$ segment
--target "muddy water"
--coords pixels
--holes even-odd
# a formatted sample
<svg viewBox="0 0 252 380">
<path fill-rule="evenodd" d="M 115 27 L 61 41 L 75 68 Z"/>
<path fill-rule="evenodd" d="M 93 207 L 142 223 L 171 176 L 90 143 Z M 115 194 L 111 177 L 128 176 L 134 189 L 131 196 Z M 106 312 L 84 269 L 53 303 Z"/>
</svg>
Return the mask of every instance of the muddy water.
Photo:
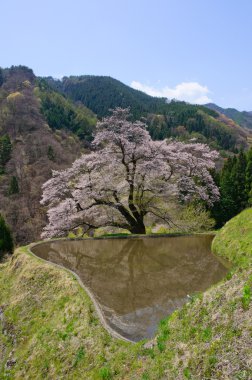
<svg viewBox="0 0 252 380">
<path fill-rule="evenodd" d="M 43 243 L 32 248 L 33 252 L 39 257 L 67 268 L 75 272 L 90 290 L 98 303 L 105 317 L 107 324 L 114 330 L 126 338 L 135 341 L 145 338 L 149 338 L 154 335 L 160 320 L 185 303 L 188 299 L 188 295 L 207 289 L 210 285 L 219 281 L 227 272 L 226 268 L 210 251 L 212 236 L 208 235 L 125 239 L 110 239 L 71 241 L 59 241 Z"/>
</svg>

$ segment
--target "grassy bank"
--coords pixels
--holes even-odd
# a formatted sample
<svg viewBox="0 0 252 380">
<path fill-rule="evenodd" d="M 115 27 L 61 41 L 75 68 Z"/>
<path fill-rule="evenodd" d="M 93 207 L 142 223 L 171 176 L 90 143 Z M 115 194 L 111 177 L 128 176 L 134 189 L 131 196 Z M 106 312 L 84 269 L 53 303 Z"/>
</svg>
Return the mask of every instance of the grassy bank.
<svg viewBox="0 0 252 380">
<path fill-rule="evenodd" d="M 153 341 L 133 344 L 112 338 L 101 325 L 90 299 L 82 289 L 73 275 L 64 270 L 58 269 L 31 256 L 25 247 L 18 249 L 13 257 L 5 263 L 0 265 L 0 379 L 121 379 L 140 379 L 144 380 L 169 379 L 190 379 L 194 380 L 213 379 L 228 379 L 247 380 L 252 377 L 251 345 L 252 337 L 251 322 L 252 318 L 251 299 L 252 271 L 251 267 L 252 247 L 252 209 L 248 209 L 230 221 L 217 235 L 212 246 L 216 254 L 232 261 L 233 269 L 226 279 L 203 294 L 194 298 L 182 309 L 161 322 L 157 337 Z"/>
</svg>

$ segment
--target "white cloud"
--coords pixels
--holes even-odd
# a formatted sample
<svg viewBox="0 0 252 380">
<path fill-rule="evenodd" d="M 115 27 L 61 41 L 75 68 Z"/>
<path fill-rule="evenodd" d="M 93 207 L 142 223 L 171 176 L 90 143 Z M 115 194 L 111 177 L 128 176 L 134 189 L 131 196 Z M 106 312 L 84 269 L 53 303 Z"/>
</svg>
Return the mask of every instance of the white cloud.
<svg viewBox="0 0 252 380">
<path fill-rule="evenodd" d="M 159 97 L 164 97 L 169 99 L 173 99 L 182 100 L 190 103 L 203 104 L 207 103 L 212 101 L 208 95 L 211 93 L 207 86 L 203 86 L 197 82 L 183 82 L 177 85 L 173 89 L 167 86 L 160 89 L 143 84 L 137 81 L 132 81 L 131 86 L 133 88 L 144 92 L 152 96 Z"/>
</svg>

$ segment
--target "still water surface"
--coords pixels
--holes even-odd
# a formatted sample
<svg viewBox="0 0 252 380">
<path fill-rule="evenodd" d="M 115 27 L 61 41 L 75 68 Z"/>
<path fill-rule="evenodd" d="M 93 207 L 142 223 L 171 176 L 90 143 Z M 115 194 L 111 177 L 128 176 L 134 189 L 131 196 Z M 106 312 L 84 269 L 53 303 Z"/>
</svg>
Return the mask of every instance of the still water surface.
<svg viewBox="0 0 252 380">
<path fill-rule="evenodd" d="M 207 235 L 148 238 L 62 241 L 47 242 L 33 247 L 32 251 L 38 256 L 48 261 L 58 264 L 75 272 L 84 284 L 89 288 L 100 307 L 107 323 L 112 329 L 124 337 L 133 341 L 153 337 L 160 320 L 182 306 L 188 300 L 188 296 L 200 291 L 206 290 L 210 285 L 219 281 L 227 273 L 227 269 L 211 252 L 211 242 L 214 237 Z"/>
</svg>

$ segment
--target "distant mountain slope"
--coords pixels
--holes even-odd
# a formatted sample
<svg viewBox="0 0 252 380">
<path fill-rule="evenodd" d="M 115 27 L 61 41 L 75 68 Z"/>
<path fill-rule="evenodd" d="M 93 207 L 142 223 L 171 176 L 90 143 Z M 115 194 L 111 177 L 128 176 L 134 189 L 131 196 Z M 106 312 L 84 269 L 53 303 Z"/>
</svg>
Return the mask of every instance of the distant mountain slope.
<svg viewBox="0 0 252 380">
<path fill-rule="evenodd" d="M 152 114 L 147 117 L 147 122 L 151 135 L 156 139 L 163 139 L 167 137 L 177 138 L 183 141 L 187 141 L 192 138 L 198 142 L 207 143 L 211 148 L 223 151 L 237 152 L 240 149 L 246 149 L 248 145 L 248 133 L 234 122 L 223 115 L 218 114 L 215 116 L 210 115 L 197 106 L 186 105 L 183 109 L 183 104 L 179 104 L 175 101 L 174 106 L 175 110 L 172 110 L 172 103 L 170 106 L 169 111 L 164 115 L 156 115 Z"/>
<path fill-rule="evenodd" d="M 158 98 L 152 97 L 140 91 L 134 89 L 113 78 L 106 76 L 96 76 L 84 75 L 82 76 L 76 76 L 64 77 L 62 81 L 56 80 L 51 77 L 44 78 L 51 86 L 54 89 L 63 93 L 74 101 L 79 101 L 89 108 L 100 117 L 108 115 L 110 109 L 117 107 L 130 107 L 132 112 L 136 118 L 143 116 L 143 113 L 159 111 L 161 107 L 166 104 L 166 98 Z"/>
<path fill-rule="evenodd" d="M 111 108 L 120 107 L 130 107 L 132 113 L 135 118 L 145 118 L 151 134 L 154 139 L 163 139 L 169 137 L 174 137 L 186 140 L 194 138 L 201 142 L 206 142 L 214 148 L 221 150 L 227 150 L 236 151 L 247 146 L 247 133 L 234 123 L 225 119 L 220 119 L 219 113 L 203 106 L 189 104 L 184 102 L 174 101 L 168 103 L 166 98 L 155 98 L 134 89 L 110 77 L 96 76 L 72 76 L 65 77 L 61 80 L 56 80 L 51 77 L 44 78 L 47 83 L 54 89 L 76 102 L 80 102 L 90 109 L 100 117 L 107 115 Z"/>
<path fill-rule="evenodd" d="M 37 80 L 36 94 L 40 101 L 40 109 L 48 124 L 53 129 L 66 129 L 74 133 L 82 140 L 89 142 L 92 140 L 92 136 L 97 119 L 95 114 L 81 103 L 77 104 L 73 103 L 70 99 L 67 99 L 61 94 L 52 90 L 45 80 Z"/>
<path fill-rule="evenodd" d="M 39 239 L 42 228 L 46 221 L 45 209 L 39 203 L 41 196 L 41 186 L 51 175 L 51 169 L 58 170 L 69 166 L 81 153 L 88 142 L 84 139 L 86 135 L 90 138 L 92 125 L 95 125 L 96 120 L 94 114 L 82 106 L 76 107 L 73 103 L 49 89 L 43 88 L 31 70 L 25 67 L 13 67 L 9 69 L 0 70 L 3 78 L 0 87 L 0 193 L 0 212 L 4 214 L 14 233 L 17 242 L 23 243 Z M 79 128 L 74 130 L 72 134 L 73 125 Z M 76 135 L 80 134 L 82 142 Z"/>
<path fill-rule="evenodd" d="M 205 107 L 223 114 L 229 118 L 233 120 L 242 127 L 252 129 L 252 112 L 243 111 L 239 111 L 233 108 L 223 108 L 213 103 L 209 103 L 205 105 Z"/>
</svg>

